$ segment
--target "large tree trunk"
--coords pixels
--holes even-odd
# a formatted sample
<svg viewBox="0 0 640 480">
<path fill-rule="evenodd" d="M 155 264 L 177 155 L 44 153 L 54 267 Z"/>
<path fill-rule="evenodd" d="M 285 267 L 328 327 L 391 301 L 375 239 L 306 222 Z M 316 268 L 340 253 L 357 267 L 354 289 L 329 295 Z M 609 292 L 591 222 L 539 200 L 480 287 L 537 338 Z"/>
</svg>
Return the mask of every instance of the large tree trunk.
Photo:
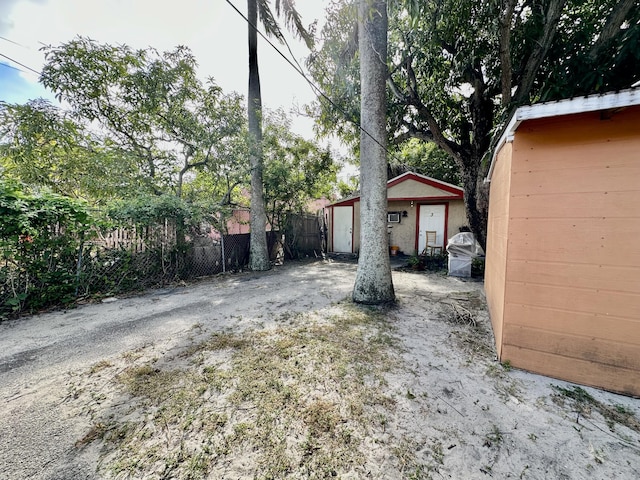
<svg viewBox="0 0 640 480">
<path fill-rule="evenodd" d="M 263 188 L 262 123 L 261 98 L 257 51 L 257 0 L 248 0 L 248 17 L 249 21 L 248 30 L 249 60 L 248 113 L 249 139 L 249 156 L 251 172 L 251 198 L 250 221 L 250 258 L 249 267 L 256 271 L 263 271 L 271 268 L 266 237 L 266 219 Z"/>
<path fill-rule="evenodd" d="M 352 299 L 357 303 L 376 304 L 395 301 L 389 258 L 386 214 L 387 208 L 387 199 L 386 112 L 387 102 L 385 93 L 387 73 L 387 13 L 385 0 L 360 0 L 359 11 L 359 30 L 361 98 L 360 182 L 361 188 L 360 217 L 361 221 L 359 261 Z"/>
<path fill-rule="evenodd" d="M 476 239 L 483 249 L 486 248 L 488 213 L 488 185 L 484 185 L 484 171 L 478 166 L 474 168 L 465 168 L 461 170 L 463 187 L 465 192 L 464 198 L 466 213 L 468 224 Z"/>
</svg>

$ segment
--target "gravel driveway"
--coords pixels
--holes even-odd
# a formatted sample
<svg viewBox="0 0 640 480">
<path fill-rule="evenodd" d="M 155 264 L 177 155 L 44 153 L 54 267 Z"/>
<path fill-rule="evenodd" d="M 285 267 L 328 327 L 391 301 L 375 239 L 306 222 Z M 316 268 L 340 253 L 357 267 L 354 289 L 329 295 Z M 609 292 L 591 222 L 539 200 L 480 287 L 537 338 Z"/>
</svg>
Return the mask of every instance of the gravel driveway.
<svg viewBox="0 0 640 480">
<path fill-rule="evenodd" d="M 447 277 L 393 271 L 399 306 L 382 314 L 394 332 L 388 357 L 399 367 L 383 372 L 387 379 L 380 382 L 375 415 L 361 411 L 362 426 L 345 416 L 331 428 L 348 428 L 362 455 L 350 457 L 348 468 L 330 471 L 343 478 L 588 478 L 639 478 L 640 434 L 636 426 L 640 401 L 590 389 L 577 390 L 570 384 L 504 368 L 493 359 L 492 342 L 481 283 Z M 96 427 L 93 415 L 112 416 L 122 397 L 113 394 L 119 372 L 136 362 L 136 372 L 147 372 L 148 366 L 185 360 L 179 353 L 221 331 L 238 344 L 242 344 L 241 332 L 256 332 L 251 341 L 275 334 L 290 356 L 295 345 L 282 337 L 291 324 L 299 338 L 308 333 L 298 323 L 346 310 L 356 271 L 355 263 L 321 262 L 291 263 L 268 272 L 232 274 L 185 286 L 153 290 L 139 296 L 117 299 L 0 323 L 0 479 L 92 479 L 115 476 L 103 462 L 105 445 L 91 441 L 80 450 L 77 443 Z M 224 458 L 227 470 L 215 470 L 221 465 L 206 465 L 199 475 L 148 473 L 157 470 L 130 470 L 130 478 L 262 478 L 259 464 L 235 463 L 232 455 Z M 458 300 L 475 313 L 473 325 L 455 325 L 446 320 L 446 308 Z M 341 402 L 328 384 L 325 399 L 314 398 L 313 405 L 328 408 Z M 201 354 L 197 371 L 212 371 L 215 358 Z M 628 414 L 624 421 L 607 417 L 607 407 Z M 95 365 L 106 366 L 100 374 L 88 380 Z M 556 393 L 589 392 L 583 399 Z M 308 351 L 295 358 L 295 368 L 309 356 Z M 298 471 L 280 477 L 309 478 Z M 296 442 L 286 454 L 294 459 Z M 228 427 L 238 429 L 229 415 Z M 300 393 L 298 402 L 311 401 Z M 291 431 L 306 439 L 309 433 Z M 128 411 L 140 408 L 133 402 Z"/>
<path fill-rule="evenodd" d="M 296 262 L 267 272 L 234 274 L 187 286 L 152 290 L 140 296 L 120 299 L 106 299 L 106 303 L 84 305 L 72 310 L 53 312 L 5 322 L 0 325 L 0 479 L 74 479 L 95 478 L 95 465 L 76 464 L 75 442 L 82 437 L 87 426 L 65 416 L 63 407 L 68 394 L 65 390 L 70 375 L 103 359 L 118 356 L 146 345 L 161 345 L 167 352 L 191 338 L 192 327 L 197 324 L 222 330 L 230 326 L 248 326 L 258 321 L 266 311 L 285 306 L 295 310 L 306 310 L 345 298 L 350 292 L 355 272 L 355 264 L 330 264 L 316 263 L 305 266 Z"/>
</svg>

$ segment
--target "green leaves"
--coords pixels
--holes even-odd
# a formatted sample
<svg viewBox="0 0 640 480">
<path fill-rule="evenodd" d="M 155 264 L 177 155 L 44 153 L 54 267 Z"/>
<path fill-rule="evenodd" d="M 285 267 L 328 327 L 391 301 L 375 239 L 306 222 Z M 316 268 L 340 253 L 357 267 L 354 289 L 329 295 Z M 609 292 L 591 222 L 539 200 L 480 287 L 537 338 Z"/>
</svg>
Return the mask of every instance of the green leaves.
<svg viewBox="0 0 640 480">
<path fill-rule="evenodd" d="M 218 163 L 225 156 L 228 144 L 244 132 L 241 99 L 238 95 L 226 95 L 212 82 L 205 86 L 196 76 L 196 60 L 188 48 L 180 46 L 171 51 L 160 53 L 153 49 L 133 50 L 126 45 L 114 46 L 80 37 L 60 46 L 45 48 L 47 63 L 43 70 L 42 82 L 72 107 L 74 114 L 83 121 L 97 123 L 109 153 L 134 162 L 138 177 L 133 183 L 152 193 L 170 190 L 181 197 L 185 174 L 189 171 Z"/>
<path fill-rule="evenodd" d="M 0 240 L 14 243 L 23 241 L 28 236 L 33 240 L 42 237 L 46 237 L 54 224 L 68 232 L 82 232 L 86 230 L 90 222 L 90 216 L 85 203 L 45 191 L 37 195 L 28 195 L 17 182 L 0 181 L 0 216 L 3 220 L 0 224 Z"/>
<path fill-rule="evenodd" d="M 303 25 L 301 17 L 296 9 L 294 0 L 275 0 L 275 11 L 277 16 L 283 17 L 287 28 L 295 35 L 304 40 L 308 48 L 312 48 L 314 43 L 313 32 L 313 27 L 309 30 Z M 257 5 L 258 14 L 261 22 L 264 27 L 267 34 L 277 39 L 281 42 L 284 42 L 284 37 L 276 19 L 270 7 L 270 0 L 255 0 Z"/>
<path fill-rule="evenodd" d="M 147 226 L 162 222 L 166 219 L 186 219 L 192 217 L 192 209 L 188 203 L 172 195 L 165 194 L 160 196 L 146 195 L 142 195 L 126 200 L 120 200 L 112 203 L 109 207 L 108 214 L 110 218 L 125 225 Z"/>
<path fill-rule="evenodd" d="M 74 291 L 77 256 L 80 245 L 89 229 L 92 220 L 86 205 L 82 202 L 46 192 L 35 195 L 29 194 L 16 182 L 0 181 L 0 274 L 0 318 L 9 313 L 27 309 L 37 309 L 53 303 L 72 301 Z"/>
<path fill-rule="evenodd" d="M 290 122 L 282 111 L 269 114 L 265 119 L 264 143 L 263 148 L 265 165 L 264 169 L 265 203 L 271 223 L 277 225 L 287 212 L 301 213 L 305 212 L 309 201 L 325 196 L 330 196 L 336 180 L 337 167 L 334 163 L 329 152 L 295 134 L 290 132 Z"/>
<path fill-rule="evenodd" d="M 543 101 L 628 88 L 640 75 L 640 5 L 632 0 L 586 0 L 582 1 L 568 1 L 561 18 L 555 40 L 550 50 L 547 61 L 542 65 L 539 78 L 537 97 Z"/>
<path fill-rule="evenodd" d="M 403 144 L 398 156 L 402 160 L 403 164 L 413 171 L 425 175 L 456 185 L 461 184 L 457 166 L 451 157 L 447 155 L 433 143 L 428 143 L 422 142 L 416 139 L 411 139 Z"/>
<path fill-rule="evenodd" d="M 34 187 L 46 187 L 59 194 L 73 197 L 89 199 L 107 199 L 116 195 L 125 188 L 136 189 L 136 169 L 127 156 L 115 154 L 109 142 L 103 142 L 94 134 L 90 133 L 84 124 L 45 100 L 39 99 L 23 105 L 0 104 L 0 164 L 3 168 L 5 176 L 23 181 Z"/>
<path fill-rule="evenodd" d="M 519 105 L 631 87 L 640 75 L 640 3 L 633 0 L 536 0 L 524 2 L 515 0 L 487 1 L 432 0 L 427 1 L 398 0 L 390 2 L 389 26 L 387 131 L 391 142 L 401 145 L 411 138 L 435 143 L 455 161 L 467 195 L 467 216 L 477 238 L 483 243 L 487 219 L 486 185 L 482 184 L 493 148 L 511 114 Z M 355 121 L 359 116 L 359 94 L 358 56 L 352 54 L 351 30 L 353 1 L 333 2 L 322 35 L 322 47 L 309 59 L 311 74 L 332 101 L 319 100 L 315 111 L 323 133 L 337 135 L 354 145 L 358 133 Z"/>
</svg>

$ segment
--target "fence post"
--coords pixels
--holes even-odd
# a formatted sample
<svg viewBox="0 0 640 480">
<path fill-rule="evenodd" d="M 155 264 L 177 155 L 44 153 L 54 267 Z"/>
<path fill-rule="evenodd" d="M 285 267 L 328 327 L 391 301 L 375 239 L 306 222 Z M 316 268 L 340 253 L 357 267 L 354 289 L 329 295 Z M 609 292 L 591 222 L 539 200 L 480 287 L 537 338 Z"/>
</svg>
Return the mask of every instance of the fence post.
<svg viewBox="0 0 640 480">
<path fill-rule="evenodd" d="M 76 274 L 75 297 L 78 297 L 79 286 L 80 282 L 80 277 L 82 265 L 83 254 L 84 236 L 84 232 L 81 232 L 80 237 L 80 243 L 78 257 Z"/>
<path fill-rule="evenodd" d="M 223 273 L 226 273 L 226 266 L 225 249 L 224 238 L 224 234 L 221 234 L 221 255 L 222 261 Z"/>
</svg>

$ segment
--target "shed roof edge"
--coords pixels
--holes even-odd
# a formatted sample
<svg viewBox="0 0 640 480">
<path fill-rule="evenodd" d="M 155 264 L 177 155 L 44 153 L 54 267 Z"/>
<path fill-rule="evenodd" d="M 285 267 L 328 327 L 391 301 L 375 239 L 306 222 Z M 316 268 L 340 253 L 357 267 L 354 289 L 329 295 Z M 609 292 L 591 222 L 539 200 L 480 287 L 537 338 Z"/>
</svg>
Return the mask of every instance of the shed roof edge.
<svg viewBox="0 0 640 480">
<path fill-rule="evenodd" d="M 490 183 L 498 153 L 505 143 L 512 142 L 516 131 L 523 121 L 582 113 L 639 105 L 640 105 L 640 89 L 632 88 L 627 90 L 567 99 L 519 107 L 514 113 L 501 136 L 493 153 L 490 167 L 484 182 Z"/>
</svg>

